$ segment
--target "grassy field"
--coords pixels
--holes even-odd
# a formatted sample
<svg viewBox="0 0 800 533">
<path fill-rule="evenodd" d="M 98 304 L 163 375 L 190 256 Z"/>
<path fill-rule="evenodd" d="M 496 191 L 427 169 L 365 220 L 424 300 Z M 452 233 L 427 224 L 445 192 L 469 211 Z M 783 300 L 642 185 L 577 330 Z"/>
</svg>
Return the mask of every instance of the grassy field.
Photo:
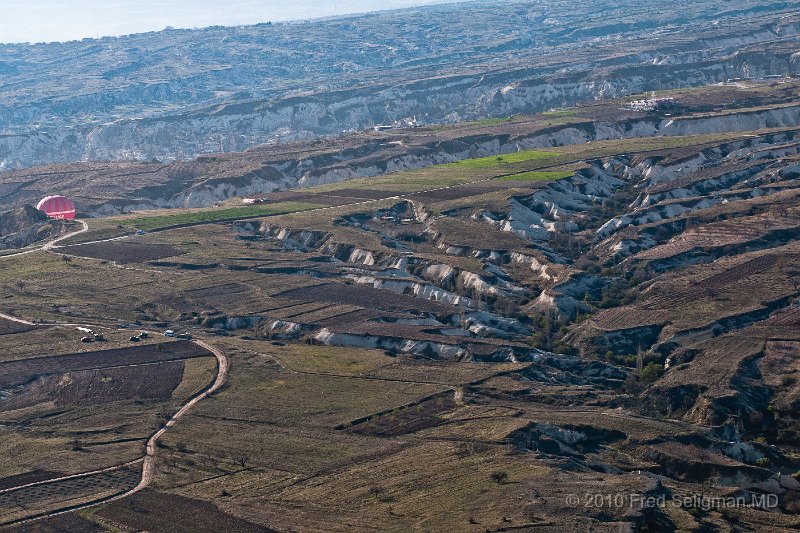
<svg viewBox="0 0 800 533">
<path fill-rule="evenodd" d="M 558 153 L 535 150 L 529 150 L 506 154 L 472 159 L 468 159 L 444 165 L 445 168 L 449 167 L 477 169 L 490 168 L 500 165 L 545 160 L 559 155 Z"/>
<path fill-rule="evenodd" d="M 211 210 L 195 210 L 172 214 L 152 216 L 144 216 L 120 220 L 120 225 L 127 226 L 146 231 L 151 231 L 174 227 L 230 221 L 242 219 L 285 214 L 295 212 L 305 211 L 321 207 L 322 205 L 297 202 L 285 202 L 261 206 L 239 207 Z"/>
</svg>

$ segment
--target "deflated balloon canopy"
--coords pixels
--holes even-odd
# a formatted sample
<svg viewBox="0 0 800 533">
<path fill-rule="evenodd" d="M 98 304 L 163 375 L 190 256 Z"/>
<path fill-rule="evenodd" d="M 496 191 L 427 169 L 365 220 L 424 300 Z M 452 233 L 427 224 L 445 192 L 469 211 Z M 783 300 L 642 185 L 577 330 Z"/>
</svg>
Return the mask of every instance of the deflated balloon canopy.
<svg viewBox="0 0 800 533">
<path fill-rule="evenodd" d="M 37 206 L 37 209 L 43 212 L 52 218 L 70 220 L 75 220 L 75 206 L 72 200 L 64 196 L 57 195 L 47 197 L 41 200 Z"/>
</svg>

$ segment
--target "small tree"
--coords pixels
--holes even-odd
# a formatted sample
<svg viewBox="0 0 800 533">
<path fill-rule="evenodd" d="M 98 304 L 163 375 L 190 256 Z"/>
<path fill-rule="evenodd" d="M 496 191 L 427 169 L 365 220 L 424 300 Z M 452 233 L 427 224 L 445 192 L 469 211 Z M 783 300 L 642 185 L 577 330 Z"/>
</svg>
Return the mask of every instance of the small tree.
<svg viewBox="0 0 800 533">
<path fill-rule="evenodd" d="M 649 384 L 654 382 L 657 380 L 663 375 L 664 371 L 663 365 L 659 364 L 660 363 L 650 362 L 642 371 L 640 376 L 642 383 Z"/>
</svg>

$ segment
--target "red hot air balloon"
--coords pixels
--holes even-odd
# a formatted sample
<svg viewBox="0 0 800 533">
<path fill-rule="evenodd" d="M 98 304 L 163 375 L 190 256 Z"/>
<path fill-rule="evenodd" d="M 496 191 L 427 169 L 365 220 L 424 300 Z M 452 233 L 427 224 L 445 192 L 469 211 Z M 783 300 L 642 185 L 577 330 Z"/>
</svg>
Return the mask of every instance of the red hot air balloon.
<svg viewBox="0 0 800 533">
<path fill-rule="evenodd" d="M 56 195 L 58 196 L 50 196 L 45 198 L 38 203 L 37 209 L 47 214 L 49 217 L 58 219 L 73 220 L 75 219 L 75 206 L 72 200 L 64 196 Z"/>
</svg>

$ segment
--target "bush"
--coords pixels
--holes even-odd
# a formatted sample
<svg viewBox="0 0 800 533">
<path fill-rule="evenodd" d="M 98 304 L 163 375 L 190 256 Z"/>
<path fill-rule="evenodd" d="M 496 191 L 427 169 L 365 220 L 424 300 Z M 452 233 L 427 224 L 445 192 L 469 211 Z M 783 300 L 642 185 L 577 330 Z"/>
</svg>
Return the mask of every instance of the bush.
<svg viewBox="0 0 800 533">
<path fill-rule="evenodd" d="M 663 365 L 654 362 L 650 363 L 643 369 L 640 377 L 642 382 L 648 384 L 653 383 L 659 379 L 663 375 L 664 371 Z"/>
<path fill-rule="evenodd" d="M 492 480 L 499 484 L 504 484 L 508 483 L 508 476 L 507 472 L 503 471 L 497 471 L 499 472 L 494 472 L 491 476 Z"/>
</svg>

